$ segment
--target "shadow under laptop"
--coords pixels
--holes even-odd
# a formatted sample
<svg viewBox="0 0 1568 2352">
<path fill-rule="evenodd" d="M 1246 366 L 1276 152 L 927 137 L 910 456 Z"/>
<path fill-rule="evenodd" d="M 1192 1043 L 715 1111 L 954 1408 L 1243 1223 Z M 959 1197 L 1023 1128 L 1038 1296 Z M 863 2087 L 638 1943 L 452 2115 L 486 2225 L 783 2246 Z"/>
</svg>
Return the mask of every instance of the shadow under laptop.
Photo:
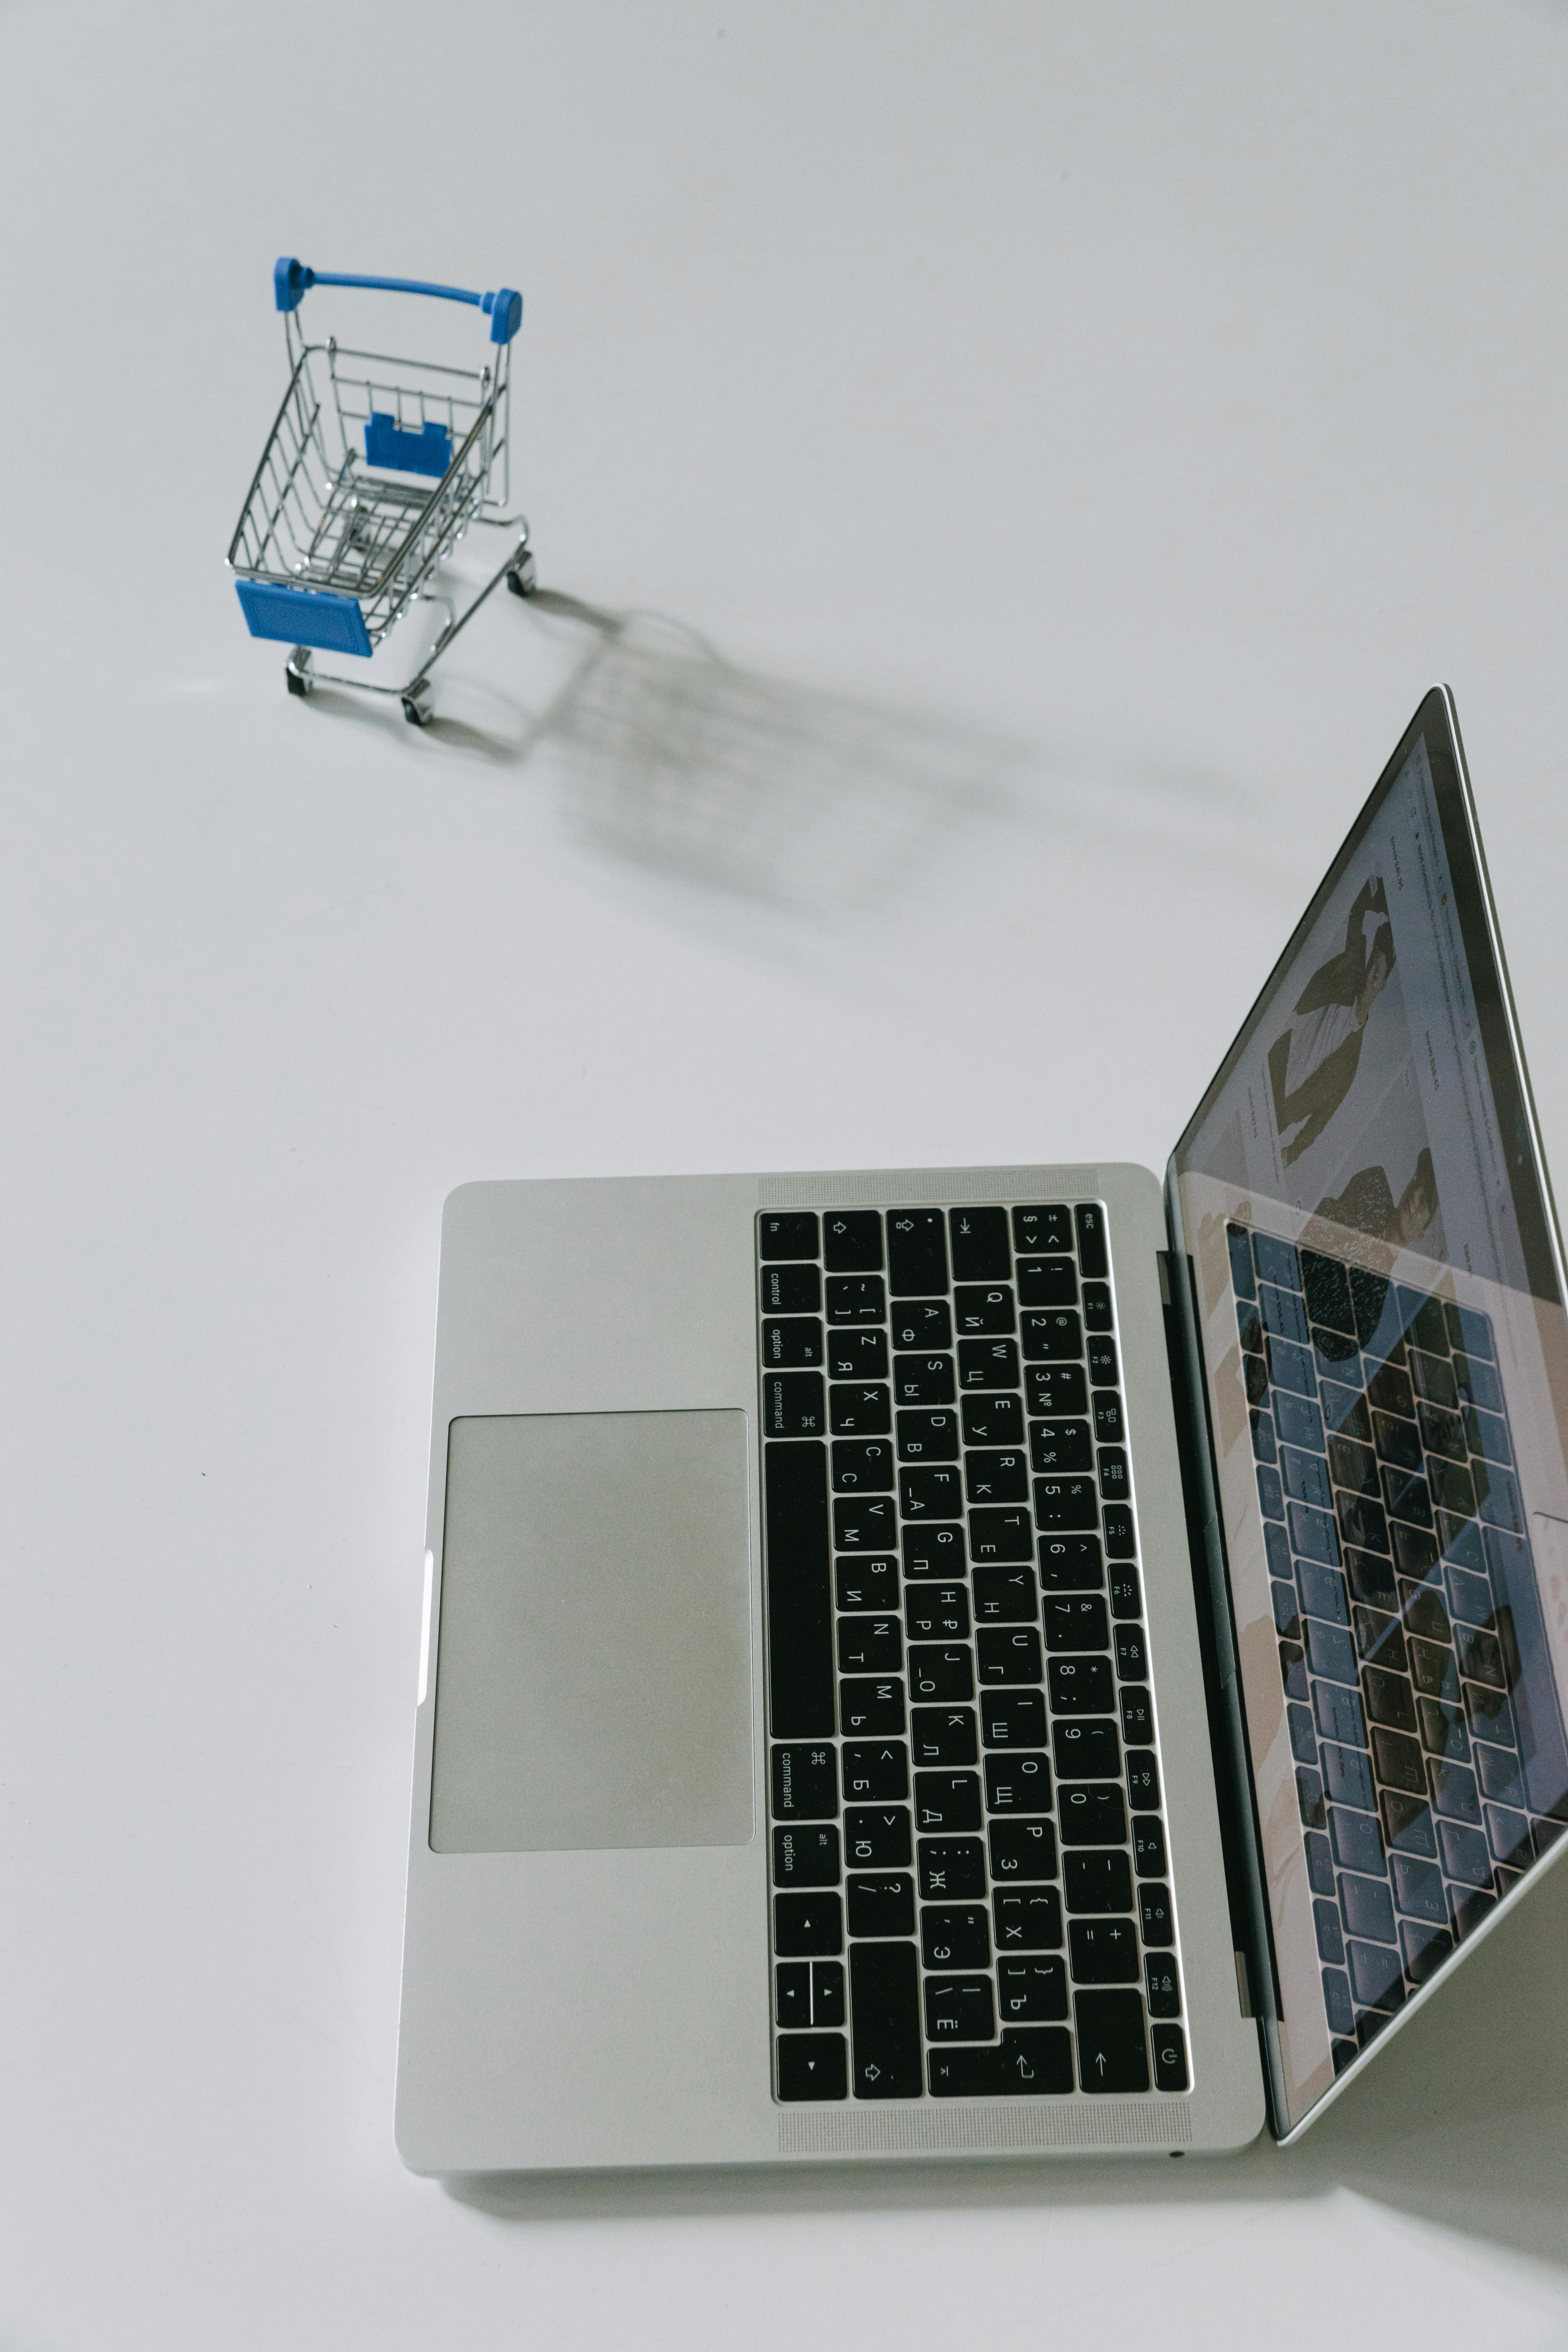
<svg viewBox="0 0 1568 2352">
<path fill-rule="evenodd" d="M 1548 1873 L 1522 1906 L 1504 1921 L 1297 2147 L 1282 2151 L 1266 2136 L 1236 2158 L 1066 2163 L 998 2159 L 983 2165 L 858 2165 L 754 2171 L 552 2176 L 470 2176 L 444 2184 L 451 2197 L 510 2222 L 858 2212 L 1280 2203 L 1351 2195 L 1568 2271 L 1568 2037 L 1563 2032 L 1563 1956 L 1568 1949 L 1568 1867 Z"/>
</svg>

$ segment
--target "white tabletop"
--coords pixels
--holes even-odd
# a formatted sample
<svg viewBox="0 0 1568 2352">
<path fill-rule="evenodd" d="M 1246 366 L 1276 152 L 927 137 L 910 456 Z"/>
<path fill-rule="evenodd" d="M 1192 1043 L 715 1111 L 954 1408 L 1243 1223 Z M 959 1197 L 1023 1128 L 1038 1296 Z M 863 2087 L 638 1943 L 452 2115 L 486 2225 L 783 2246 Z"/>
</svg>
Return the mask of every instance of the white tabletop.
<svg viewBox="0 0 1568 2352">
<path fill-rule="evenodd" d="M 9 2352 L 275 2347 L 931 2347 L 1562 2344 L 1568 2334 L 1568 2056 L 1561 2024 L 1568 1871 L 1543 1887 L 1300 2148 L 1211 2164 L 945 2168 L 447 2191 L 401 2169 L 391 2116 L 439 1203 L 474 1176 L 1124 1157 L 1159 1165 L 1356 807 L 1435 677 L 1457 689 L 1550 1151 L 1566 1171 L 1568 470 L 1568 18 L 1547 5 L 62 5 L 0 25 L 3 516 L 5 1597 L 0 1731 L 0 2344 Z M 281 649 L 247 637 L 221 559 L 285 380 L 269 270 L 280 249 L 317 265 L 521 287 L 516 474 L 546 584 L 646 620 L 531 733 L 594 635 L 498 595 L 437 676 L 437 721 L 282 690 Z M 473 313 L 318 290 L 308 323 L 389 350 L 473 348 Z"/>
</svg>

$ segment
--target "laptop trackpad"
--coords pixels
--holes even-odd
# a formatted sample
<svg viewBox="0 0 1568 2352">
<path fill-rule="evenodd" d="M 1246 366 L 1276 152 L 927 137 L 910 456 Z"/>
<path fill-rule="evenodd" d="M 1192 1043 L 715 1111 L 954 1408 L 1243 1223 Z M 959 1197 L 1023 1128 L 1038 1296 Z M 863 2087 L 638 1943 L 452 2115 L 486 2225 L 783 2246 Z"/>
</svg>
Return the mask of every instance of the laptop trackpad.
<svg viewBox="0 0 1568 2352">
<path fill-rule="evenodd" d="M 430 1845 L 442 1853 L 744 1844 L 753 1834 L 746 1416 L 731 1410 L 461 1418 L 450 1423 L 437 1683 Z"/>
</svg>

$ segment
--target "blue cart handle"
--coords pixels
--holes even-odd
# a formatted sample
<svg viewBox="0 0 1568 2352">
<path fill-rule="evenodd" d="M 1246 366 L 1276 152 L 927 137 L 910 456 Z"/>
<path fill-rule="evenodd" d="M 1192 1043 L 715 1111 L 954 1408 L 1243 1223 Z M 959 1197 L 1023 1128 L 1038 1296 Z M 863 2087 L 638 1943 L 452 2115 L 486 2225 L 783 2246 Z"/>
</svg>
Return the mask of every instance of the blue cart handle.
<svg viewBox="0 0 1568 2352">
<path fill-rule="evenodd" d="M 297 310 L 310 288 L 316 285 L 358 288 L 416 294 L 461 302 L 480 308 L 490 319 L 490 341 L 500 345 L 510 341 L 520 328 L 522 312 L 522 296 L 509 288 L 483 294 L 444 285 L 383 277 L 317 272 L 292 257 L 279 257 L 273 268 L 276 308 L 284 313 Z"/>
</svg>

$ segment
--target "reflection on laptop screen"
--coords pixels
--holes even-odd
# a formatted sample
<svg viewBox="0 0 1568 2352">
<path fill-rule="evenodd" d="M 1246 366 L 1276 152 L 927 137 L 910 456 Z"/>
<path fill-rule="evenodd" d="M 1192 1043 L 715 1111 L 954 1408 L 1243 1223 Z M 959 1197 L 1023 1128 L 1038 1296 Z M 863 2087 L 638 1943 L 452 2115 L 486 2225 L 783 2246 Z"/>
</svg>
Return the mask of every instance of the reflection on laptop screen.
<svg viewBox="0 0 1568 2352">
<path fill-rule="evenodd" d="M 1274 1948 L 1286 2121 L 1294 2126 L 1568 1826 L 1568 1350 L 1556 1240 L 1449 707 L 1435 692 L 1381 780 L 1176 1150 L 1172 1168 L 1192 1261 Z"/>
</svg>

